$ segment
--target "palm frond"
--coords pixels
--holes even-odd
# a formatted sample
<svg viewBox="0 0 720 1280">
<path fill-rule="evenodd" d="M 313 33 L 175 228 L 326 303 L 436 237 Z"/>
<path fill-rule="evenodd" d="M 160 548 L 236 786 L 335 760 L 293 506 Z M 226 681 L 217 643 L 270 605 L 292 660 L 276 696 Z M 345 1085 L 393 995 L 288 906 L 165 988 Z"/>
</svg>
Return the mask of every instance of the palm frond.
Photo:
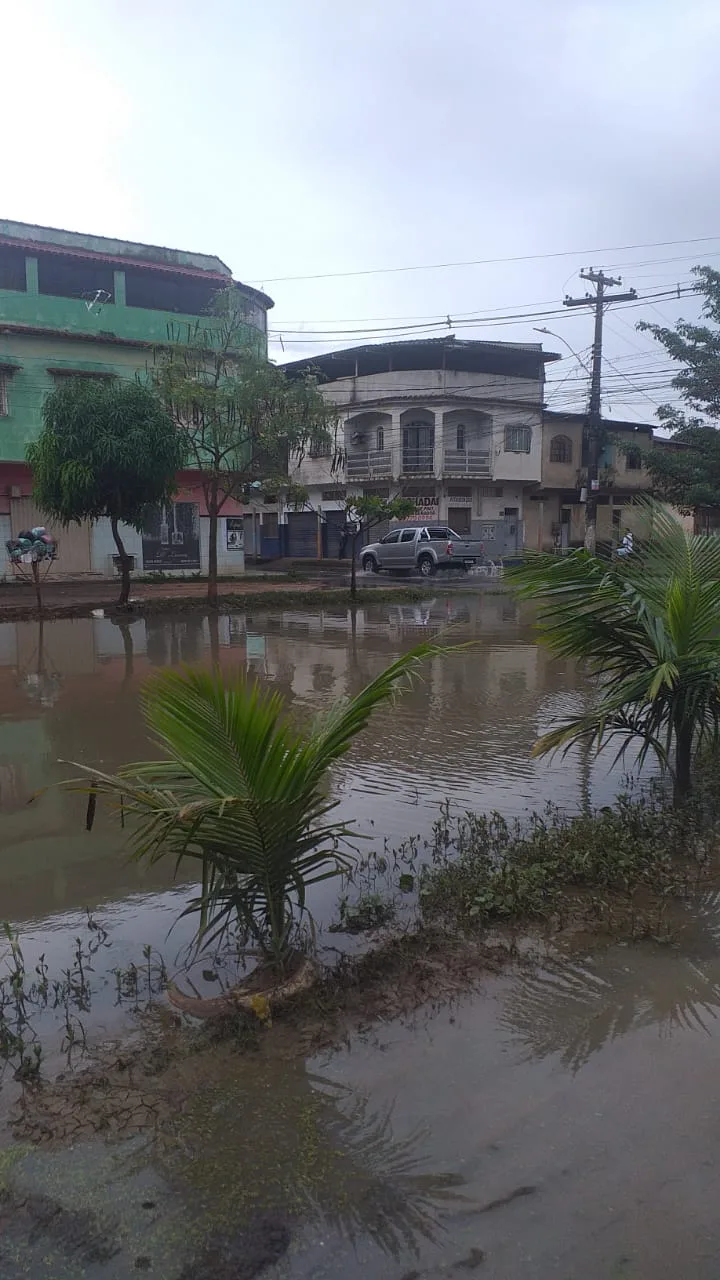
<svg viewBox="0 0 720 1280">
<path fill-rule="evenodd" d="M 114 775 L 77 765 L 84 776 L 66 785 L 109 797 L 130 819 L 130 846 L 134 857 L 152 862 L 173 855 L 177 872 L 187 857 L 202 865 L 203 892 L 189 907 L 200 912 L 206 939 L 215 939 L 235 918 L 278 960 L 287 950 L 295 911 L 304 912 L 308 888 L 349 869 L 348 840 L 355 834 L 352 825 L 331 818 L 337 803 L 328 798 L 324 785 L 328 768 L 345 754 L 355 737 L 366 727 L 373 711 L 415 677 L 422 662 L 447 650 L 434 643 L 422 643 L 393 663 L 354 698 L 336 707 L 306 734 L 287 718 L 282 697 L 238 676 L 227 680 L 220 671 L 166 670 L 151 678 L 142 694 L 145 720 L 164 759 L 126 765 Z"/>
</svg>

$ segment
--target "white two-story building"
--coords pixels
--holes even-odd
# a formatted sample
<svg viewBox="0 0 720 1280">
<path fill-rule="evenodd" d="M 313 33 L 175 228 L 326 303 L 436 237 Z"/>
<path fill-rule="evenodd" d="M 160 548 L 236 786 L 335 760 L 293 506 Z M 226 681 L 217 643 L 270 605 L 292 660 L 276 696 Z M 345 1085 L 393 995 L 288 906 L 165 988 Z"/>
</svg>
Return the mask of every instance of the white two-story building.
<svg viewBox="0 0 720 1280">
<path fill-rule="evenodd" d="M 336 351 L 283 366 L 288 374 L 313 370 L 326 379 L 321 390 L 338 408 L 337 442 L 343 461 L 338 469 L 337 456 L 306 456 L 296 464 L 294 478 L 307 489 L 312 512 L 321 514 L 324 554 L 336 554 L 346 494 L 372 493 L 390 497 L 402 495 L 415 500 L 417 518 L 447 524 L 460 533 L 483 539 L 489 552 L 508 553 L 523 545 L 523 524 L 528 493 L 541 482 L 544 364 L 559 357 L 543 351 L 541 345 L 461 340 L 448 337 L 377 344 Z M 305 536 L 311 513 L 288 513 L 288 552 Z"/>
</svg>

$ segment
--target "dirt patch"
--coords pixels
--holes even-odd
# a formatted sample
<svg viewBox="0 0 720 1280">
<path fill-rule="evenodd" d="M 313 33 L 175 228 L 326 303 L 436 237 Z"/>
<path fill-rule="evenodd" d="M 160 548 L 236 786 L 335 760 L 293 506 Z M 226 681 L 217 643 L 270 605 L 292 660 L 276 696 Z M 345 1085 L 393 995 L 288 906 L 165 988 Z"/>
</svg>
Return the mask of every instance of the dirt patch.
<svg viewBox="0 0 720 1280">
<path fill-rule="evenodd" d="M 267 1028 L 254 1015 L 240 1013 L 195 1030 L 165 1016 L 148 1026 L 143 1044 L 129 1048 L 110 1047 L 98 1052 L 87 1069 L 26 1087 L 10 1113 L 9 1125 L 13 1138 L 39 1145 L 73 1142 L 95 1136 L 116 1140 L 142 1133 L 171 1141 L 173 1123 L 196 1092 L 203 1077 L 203 1060 L 212 1058 L 222 1045 L 233 1054 L 239 1051 L 282 1055 L 294 1060 L 344 1041 L 352 1032 L 380 1018 L 385 1019 L 406 1015 L 423 1005 L 441 1005 L 471 987 L 484 974 L 497 971 L 516 953 L 511 941 L 492 944 L 453 940 L 446 935 L 427 931 L 392 940 L 356 960 L 344 962 L 276 1014 Z"/>
</svg>

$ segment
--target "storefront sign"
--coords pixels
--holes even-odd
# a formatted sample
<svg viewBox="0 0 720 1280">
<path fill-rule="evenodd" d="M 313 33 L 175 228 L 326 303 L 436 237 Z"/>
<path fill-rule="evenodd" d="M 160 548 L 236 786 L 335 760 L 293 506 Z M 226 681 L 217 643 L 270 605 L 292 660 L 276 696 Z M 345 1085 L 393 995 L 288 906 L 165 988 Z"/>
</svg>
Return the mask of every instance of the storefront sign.
<svg viewBox="0 0 720 1280">
<path fill-rule="evenodd" d="M 433 519 L 437 518 L 438 508 L 438 500 L 437 496 L 431 495 L 423 495 L 415 499 L 416 516 L 420 517 Z"/>
<path fill-rule="evenodd" d="M 244 545 L 244 522 L 242 517 L 228 517 L 226 520 L 226 546 L 228 551 L 239 551 L 243 549 Z"/>
<path fill-rule="evenodd" d="M 156 508 L 148 517 L 142 534 L 143 566 L 146 571 L 159 572 L 170 570 L 200 571 L 199 506 L 191 502 L 177 502 L 166 508 Z"/>
</svg>

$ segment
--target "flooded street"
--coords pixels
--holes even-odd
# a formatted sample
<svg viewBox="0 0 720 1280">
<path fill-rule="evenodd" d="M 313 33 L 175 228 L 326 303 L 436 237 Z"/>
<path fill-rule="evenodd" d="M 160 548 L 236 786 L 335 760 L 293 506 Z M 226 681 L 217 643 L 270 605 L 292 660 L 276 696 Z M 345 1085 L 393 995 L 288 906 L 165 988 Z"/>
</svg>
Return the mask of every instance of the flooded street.
<svg viewBox="0 0 720 1280">
<path fill-rule="evenodd" d="M 189 1107 L 166 1122 L 153 1149 L 142 1138 L 103 1146 L 95 1140 L 19 1155 L 10 1172 L 12 1220 L 0 1201 L 2 1279 L 131 1280 L 142 1268 L 166 1280 L 234 1279 L 259 1275 L 277 1279 L 437 1280 L 474 1271 L 493 1280 L 616 1280 L 717 1279 L 720 1256 L 717 1153 L 720 1130 L 717 1012 L 720 1002 L 720 965 L 715 944 L 703 931 L 686 939 L 688 954 L 652 945 L 618 946 L 491 978 L 476 993 L 448 1006 L 378 1023 L 340 1049 L 304 1060 L 278 1047 L 246 1056 L 221 1048 L 182 1069 L 174 1079 L 196 1085 Z M 234 1268 L 209 1269 L 218 1247 Z"/>
<path fill-rule="evenodd" d="M 52 784 L 73 775 L 72 761 L 108 770 L 151 753 L 136 700 L 140 686 L 152 671 L 169 664 L 210 662 L 213 651 L 227 672 L 239 669 L 280 691 L 295 715 L 306 718 L 359 689 L 401 653 L 428 636 L 443 632 L 449 645 L 475 641 L 473 648 L 429 661 L 421 681 L 392 707 L 381 709 L 332 781 L 342 817 L 356 820 L 359 831 L 381 845 L 385 838 L 395 846 L 411 834 L 427 835 L 446 796 L 456 809 L 497 810 L 509 815 L 544 807 L 549 800 L 571 809 L 610 800 L 619 783 L 604 761 L 592 765 L 573 756 L 552 762 L 529 759 L 532 743 L 555 717 L 582 706 L 590 688 L 574 664 L 554 662 L 535 645 L 529 624 L 510 597 L 478 593 L 413 604 L 360 607 L 354 628 L 346 608 L 222 616 L 213 635 L 208 620 L 197 616 L 138 620 L 123 628 L 106 619 L 53 621 L 40 632 L 38 623 L 0 623 L 0 916 L 20 924 L 45 921 L 55 931 L 65 913 L 103 905 L 115 928 L 124 902 L 133 901 L 131 915 L 147 942 L 158 943 L 168 927 L 156 892 L 168 885 L 165 869 L 146 874 L 122 858 L 123 834 L 102 816 L 92 833 L 85 832 L 83 799 L 52 789 Z M 332 911 L 332 894 L 318 906 L 320 918 Z M 48 785 L 50 789 L 28 808 L 28 799 Z"/>
<path fill-rule="evenodd" d="M 141 1102 L 130 1101 L 130 1080 L 109 1076 L 103 1087 L 123 1122 L 107 1126 L 108 1145 L 69 1115 L 64 1145 L 0 1147 L 0 1275 L 6 1280 L 132 1280 L 143 1271 L 162 1280 L 361 1280 L 436 1280 L 476 1273 L 491 1280 L 717 1280 L 720 1270 L 717 1151 L 720 1134 L 720 916 L 714 897 L 678 909 L 674 942 L 542 950 L 535 963 L 515 963 L 453 1001 L 398 1017 L 396 1006 L 321 1054 L 278 1025 L 249 1052 L 224 1042 L 175 1063 L 161 1083 L 155 1066 L 140 1074 Z M 354 625 L 345 609 L 231 616 L 212 629 L 203 618 L 151 619 L 121 629 L 105 619 L 50 623 L 39 641 L 36 623 L 0 626 L 0 915 L 17 924 L 32 961 L 44 949 L 50 964 L 62 965 L 88 906 L 108 933 L 93 961 L 96 974 L 137 957 L 147 943 L 171 956 L 182 946 L 182 931 L 166 936 L 188 893 L 160 868 L 148 875 L 121 857 L 123 834 L 102 817 L 91 834 L 85 831 L 83 799 L 53 789 L 28 806 L 31 794 L 73 772 L 57 759 L 113 768 L 149 752 L 138 709 L 137 690 L 152 669 L 171 663 L 219 660 L 227 670 L 239 666 L 280 690 L 302 718 L 362 686 L 394 657 L 424 637 L 444 630 L 449 644 L 475 640 L 476 646 L 429 662 L 423 682 L 380 715 L 332 779 L 342 812 L 379 846 L 429 834 L 441 803 L 518 815 L 552 801 L 570 809 L 611 801 L 621 777 L 575 754 L 554 762 L 530 760 L 531 744 L 555 717 L 582 706 L 592 691 L 578 670 L 544 655 L 511 598 L 477 593 L 413 605 L 375 605 L 359 609 Z M 93 1010 L 94 1026 L 116 1028 L 111 979 Z M 338 892 L 326 888 L 313 905 L 321 925 L 332 920 Z M 146 1117 L 156 1119 L 159 1133 L 151 1140 Z"/>
</svg>

